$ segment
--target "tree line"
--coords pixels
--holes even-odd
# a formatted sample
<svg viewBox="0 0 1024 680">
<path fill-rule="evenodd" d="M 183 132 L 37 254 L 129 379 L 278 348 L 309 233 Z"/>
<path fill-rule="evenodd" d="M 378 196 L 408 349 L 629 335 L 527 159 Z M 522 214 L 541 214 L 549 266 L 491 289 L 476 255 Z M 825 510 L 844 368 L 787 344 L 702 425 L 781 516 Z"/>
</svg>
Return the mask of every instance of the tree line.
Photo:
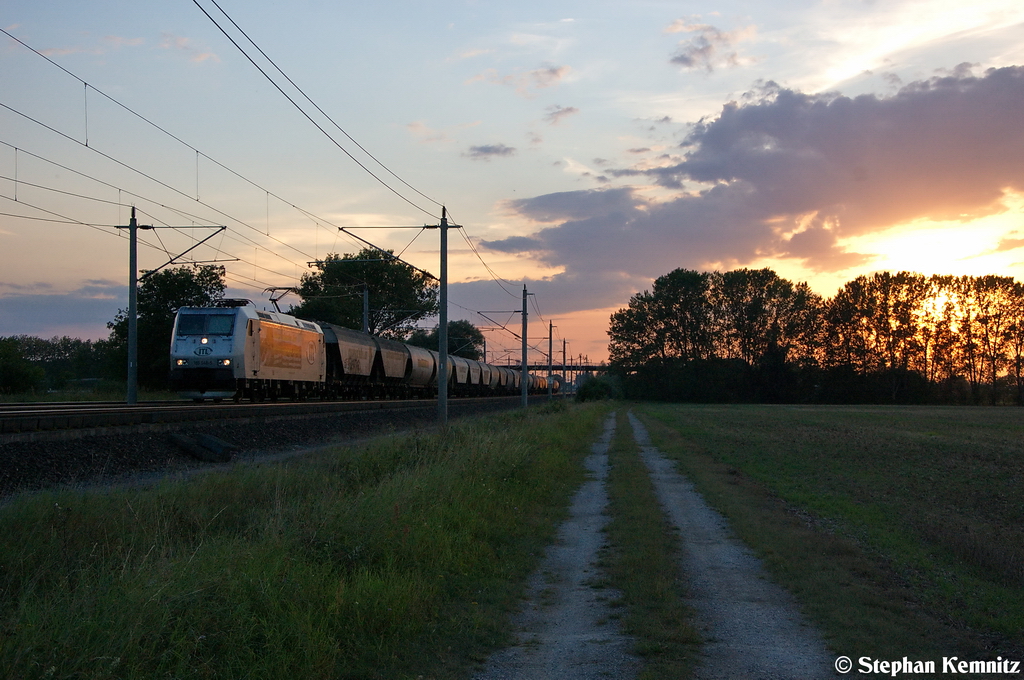
<svg viewBox="0 0 1024 680">
<path fill-rule="evenodd" d="M 792 283 L 769 269 L 706 272 L 678 269 L 657 279 L 651 289 L 632 296 L 627 307 L 611 315 L 609 357 L 629 396 L 684 401 L 878 403 L 1024 404 L 1024 286 L 1008 276 L 929 276 L 908 272 L 882 272 L 858 277 L 844 285 L 831 299 L 818 296 L 804 283 Z"/>
</svg>

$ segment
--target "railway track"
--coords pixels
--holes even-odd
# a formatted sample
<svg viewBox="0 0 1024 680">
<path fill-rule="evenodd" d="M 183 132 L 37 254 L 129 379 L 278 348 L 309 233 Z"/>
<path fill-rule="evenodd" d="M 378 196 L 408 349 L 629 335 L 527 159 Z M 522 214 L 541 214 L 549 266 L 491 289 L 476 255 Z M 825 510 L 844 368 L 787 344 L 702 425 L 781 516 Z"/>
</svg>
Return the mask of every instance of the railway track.
<svg viewBox="0 0 1024 680">
<path fill-rule="evenodd" d="M 123 404 L 87 405 L 6 405 L 0 408 L 0 427 L 16 430 L 0 433 L 0 503 L 17 492 L 56 487 L 75 487 L 153 479 L 204 468 L 225 458 L 253 461 L 291 451 L 349 441 L 383 433 L 433 427 L 438 419 L 434 399 L 399 401 L 319 402 L 201 405 L 183 402 L 129 406 Z M 455 418 L 520 407 L 520 397 L 457 398 L 449 401 L 450 414 Z M 530 397 L 530 404 L 547 402 L 547 396 Z M 210 449 L 210 436 L 219 441 Z M 194 449 L 197 444 L 207 451 Z"/>
<path fill-rule="evenodd" d="M 70 404 L 11 404 L 0 407 L 0 443 L 80 436 L 85 433 L 94 434 L 111 429 L 130 428 L 136 426 L 155 426 L 207 421 L 235 421 L 254 418 L 291 418 L 363 411 L 418 409 L 428 409 L 436 406 L 436 401 L 429 399 L 412 400 L 335 402 L 316 402 L 194 404 L 190 402 L 153 402 L 131 406 L 107 402 L 86 402 Z M 518 397 L 461 398 L 455 401 L 466 405 L 504 400 L 515 401 Z"/>
</svg>

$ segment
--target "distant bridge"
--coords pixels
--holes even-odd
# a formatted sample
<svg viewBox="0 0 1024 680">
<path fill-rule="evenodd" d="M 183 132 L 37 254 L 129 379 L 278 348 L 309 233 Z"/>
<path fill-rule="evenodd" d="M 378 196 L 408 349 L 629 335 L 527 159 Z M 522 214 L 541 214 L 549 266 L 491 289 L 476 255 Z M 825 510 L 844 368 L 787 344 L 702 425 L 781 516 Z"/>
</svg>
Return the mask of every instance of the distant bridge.
<svg viewBox="0 0 1024 680">
<path fill-rule="evenodd" d="M 568 372 L 574 373 L 595 372 L 607 372 L 610 367 L 606 364 L 568 364 L 564 365 L 558 364 L 552 364 L 549 369 L 554 373 L 559 373 L 564 374 Z M 549 368 L 549 364 L 528 364 L 528 371 L 535 372 L 546 372 Z M 520 368 L 521 365 L 513 364 L 508 367 L 515 369 Z"/>
</svg>

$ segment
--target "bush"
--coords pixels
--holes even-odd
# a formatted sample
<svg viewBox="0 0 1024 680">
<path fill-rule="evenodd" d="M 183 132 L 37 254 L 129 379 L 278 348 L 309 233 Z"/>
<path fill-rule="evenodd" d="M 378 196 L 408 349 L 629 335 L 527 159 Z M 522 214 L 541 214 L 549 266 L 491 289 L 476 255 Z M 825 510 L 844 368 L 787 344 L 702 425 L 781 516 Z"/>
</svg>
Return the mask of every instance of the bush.
<svg viewBox="0 0 1024 680">
<path fill-rule="evenodd" d="M 24 357 L 19 342 L 14 338 L 0 338 L 0 393 L 17 393 L 30 391 L 39 385 L 44 380 L 44 370 L 34 365 Z"/>
<path fill-rule="evenodd" d="M 576 392 L 576 399 L 579 402 L 594 401 L 600 400 L 622 398 L 622 390 L 616 378 L 609 376 L 601 376 L 599 377 L 592 377 L 584 381 Z"/>
</svg>

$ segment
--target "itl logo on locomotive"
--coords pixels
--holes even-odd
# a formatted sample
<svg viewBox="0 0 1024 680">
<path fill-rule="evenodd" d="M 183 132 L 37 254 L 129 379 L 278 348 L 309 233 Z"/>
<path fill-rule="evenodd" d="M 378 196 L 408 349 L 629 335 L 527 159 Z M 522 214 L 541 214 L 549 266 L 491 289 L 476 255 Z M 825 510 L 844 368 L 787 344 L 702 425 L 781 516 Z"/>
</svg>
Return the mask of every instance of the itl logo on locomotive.
<svg viewBox="0 0 1024 680">
<path fill-rule="evenodd" d="M 201 347 L 194 350 L 194 354 L 201 356 L 206 356 L 212 353 L 212 348 L 206 347 Z"/>
</svg>

